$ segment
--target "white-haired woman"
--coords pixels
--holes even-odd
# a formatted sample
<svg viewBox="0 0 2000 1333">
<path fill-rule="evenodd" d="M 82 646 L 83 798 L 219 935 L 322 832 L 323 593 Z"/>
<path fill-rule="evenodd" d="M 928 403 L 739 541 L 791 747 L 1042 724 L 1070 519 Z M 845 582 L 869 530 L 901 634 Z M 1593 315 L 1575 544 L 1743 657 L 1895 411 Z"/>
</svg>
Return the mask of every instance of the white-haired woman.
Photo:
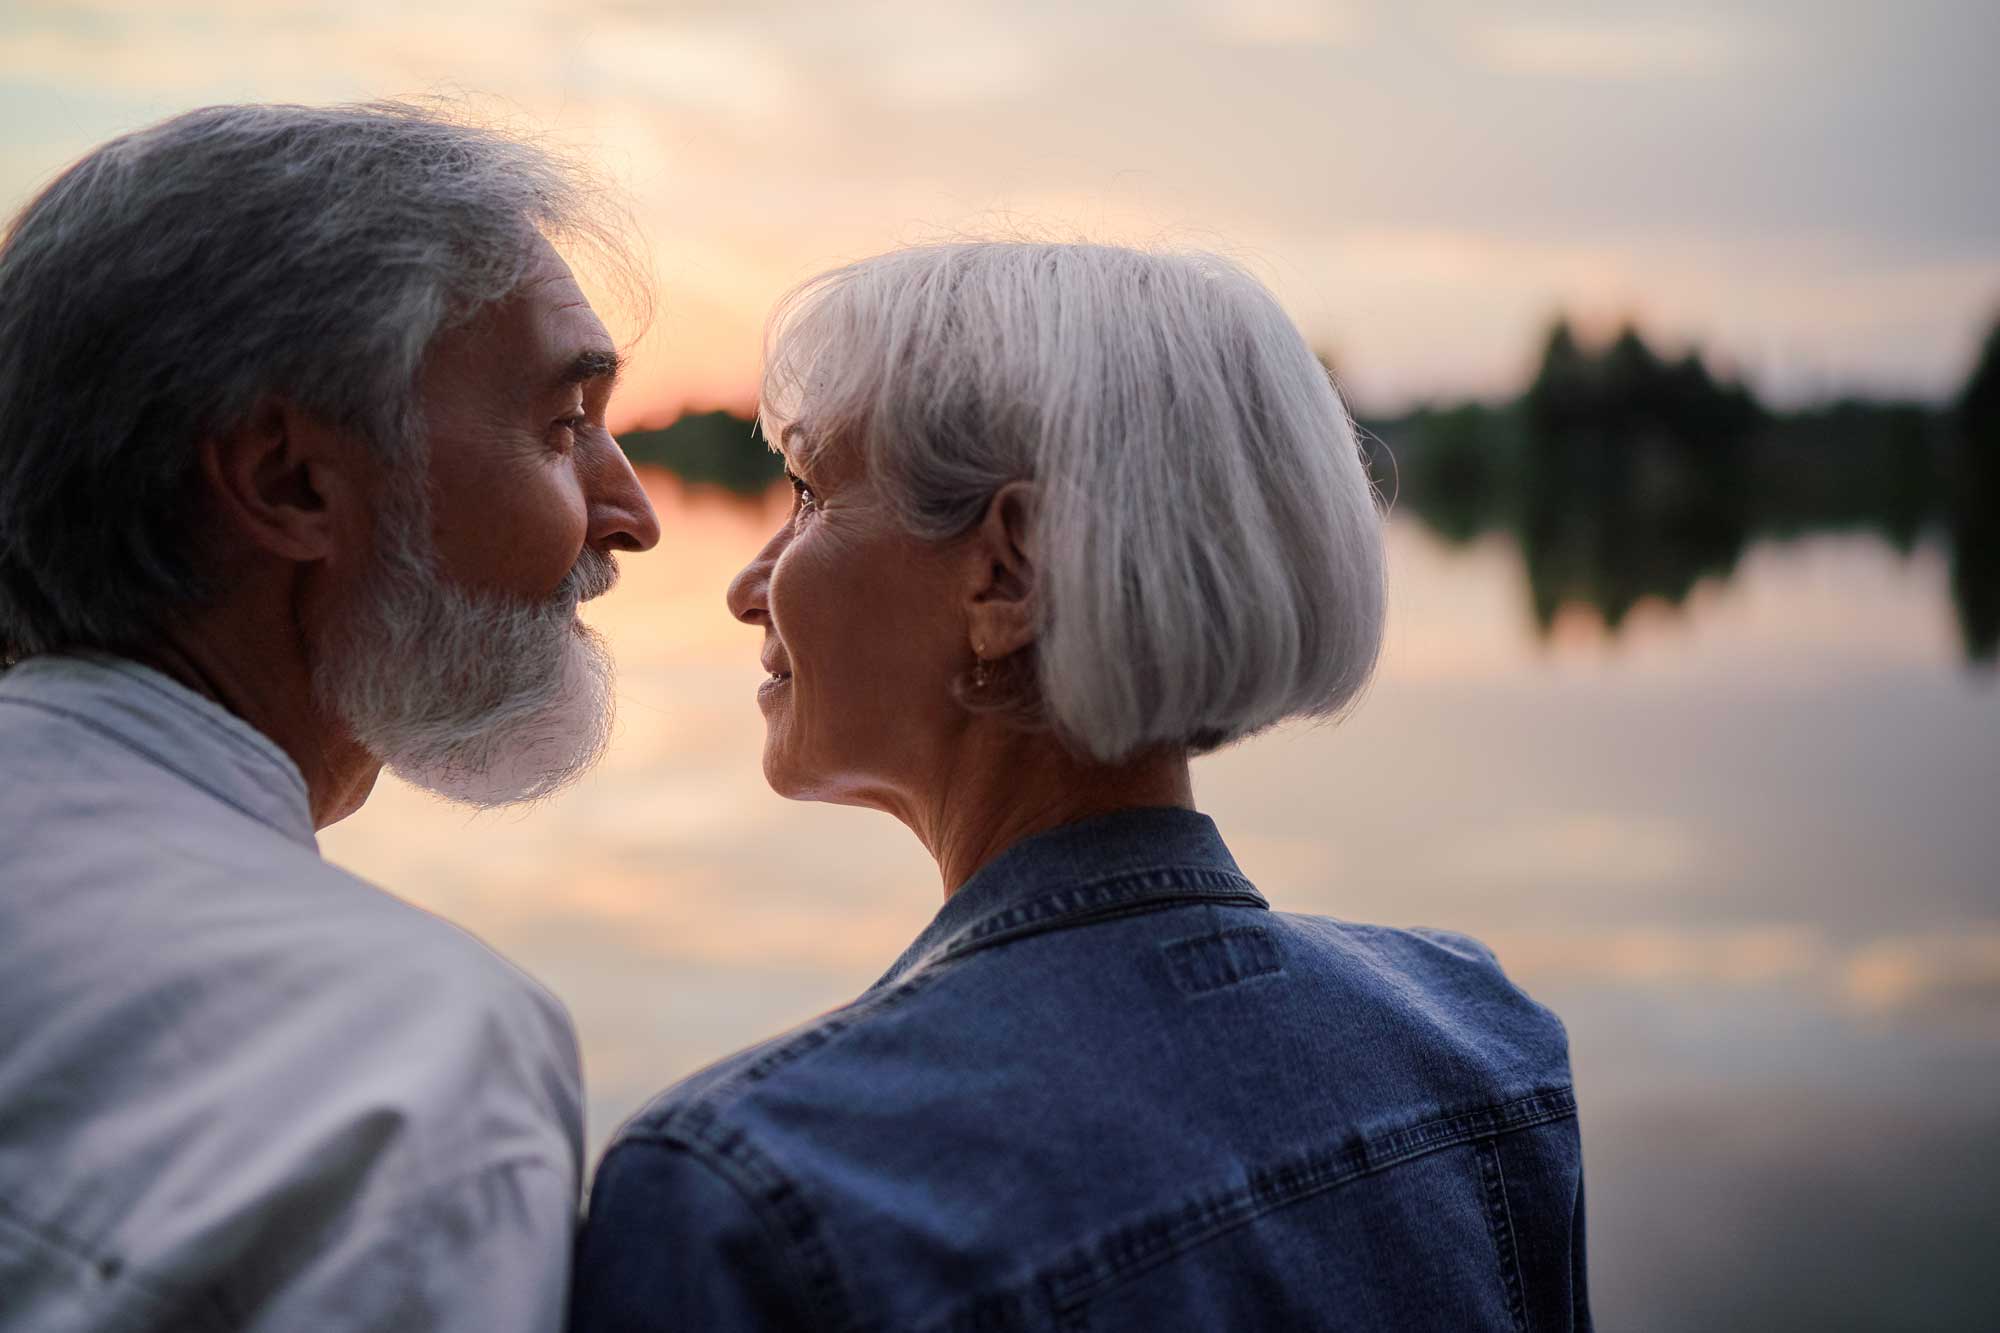
<svg viewBox="0 0 2000 1333">
<path fill-rule="evenodd" d="M 798 495 L 790 517 L 729 588 L 732 613 L 763 632 L 766 778 L 784 796 L 874 807 L 903 820 L 938 860 L 946 903 L 876 986 L 835 1013 L 693 1076 L 625 1126 L 600 1168 L 575 1280 L 577 1329 L 1031 1329 L 1572 1328 L 1586 1325 L 1580 1154 L 1563 1030 L 1468 939 L 1272 912 L 1193 804 L 1188 759 L 1288 718 L 1337 714 L 1370 677 L 1384 616 L 1380 522 L 1350 424 L 1324 372 L 1270 294 L 1238 267 L 1213 257 L 1077 245 L 968 243 L 895 252 L 821 276 L 791 296 L 774 322 L 761 412 Z"/>
</svg>

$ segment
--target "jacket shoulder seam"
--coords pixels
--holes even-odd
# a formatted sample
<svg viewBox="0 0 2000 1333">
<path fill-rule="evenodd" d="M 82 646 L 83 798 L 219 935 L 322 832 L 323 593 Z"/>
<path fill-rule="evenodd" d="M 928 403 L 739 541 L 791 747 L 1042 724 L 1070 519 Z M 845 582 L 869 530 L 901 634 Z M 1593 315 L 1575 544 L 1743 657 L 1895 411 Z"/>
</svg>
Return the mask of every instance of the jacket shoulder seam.
<svg viewBox="0 0 2000 1333">
<path fill-rule="evenodd" d="M 853 1306 L 834 1260 L 820 1216 L 797 1183 L 753 1144 L 746 1132 L 711 1125 L 692 1131 L 687 1127 L 625 1133 L 611 1151 L 629 1142 L 681 1152 L 734 1189 L 774 1242 L 802 1297 L 794 1304 L 816 1313 L 815 1326 L 842 1330 L 854 1325 Z"/>
<path fill-rule="evenodd" d="M 725 1107 L 756 1085 L 768 1081 L 786 1068 L 826 1048 L 879 1013 L 897 1007 L 928 986 L 931 974 L 913 975 L 889 987 L 866 994 L 805 1027 L 736 1058 L 742 1062 L 722 1073 L 716 1083 L 678 1102 L 672 1089 L 650 1108 L 641 1111 L 619 1134 L 620 1138 L 673 1138 L 685 1135 L 704 1140 L 720 1127 Z"/>
</svg>

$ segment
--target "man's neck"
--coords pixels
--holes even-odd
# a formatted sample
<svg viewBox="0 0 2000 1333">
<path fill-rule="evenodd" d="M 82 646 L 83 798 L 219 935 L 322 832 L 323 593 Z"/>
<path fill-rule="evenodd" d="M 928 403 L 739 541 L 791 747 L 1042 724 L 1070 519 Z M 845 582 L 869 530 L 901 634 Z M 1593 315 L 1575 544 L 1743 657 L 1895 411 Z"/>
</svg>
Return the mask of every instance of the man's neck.
<svg viewBox="0 0 2000 1333">
<path fill-rule="evenodd" d="M 379 762 L 317 706 L 302 653 L 269 641 L 267 633 L 235 634 L 226 622 L 211 621 L 198 628 L 168 633 L 130 656 L 218 704 L 271 740 L 293 760 L 306 784 L 314 828 L 324 828 L 359 809 L 370 793 L 381 768 Z"/>
</svg>

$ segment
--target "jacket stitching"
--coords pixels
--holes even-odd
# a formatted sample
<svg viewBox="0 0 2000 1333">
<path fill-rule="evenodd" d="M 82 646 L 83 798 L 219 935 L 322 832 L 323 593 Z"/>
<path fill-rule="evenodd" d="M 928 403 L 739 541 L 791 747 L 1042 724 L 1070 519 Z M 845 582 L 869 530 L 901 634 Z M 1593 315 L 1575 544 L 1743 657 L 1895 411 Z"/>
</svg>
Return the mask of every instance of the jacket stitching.
<svg viewBox="0 0 2000 1333">
<path fill-rule="evenodd" d="M 1593 1326 L 1588 1304 L 1586 1237 L 1582 1175 L 1579 1171 L 1576 1182 L 1576 1193 L 1572 1216 L 1571 1291 L 1572 1329 L 1577 1333 L 1591 1333 Z"/>
<path fill-rule="evenodd" d="M 1486 1206 L 1485 1211 L 1510 1314 L 1516 1333 L 1529 1333 L 1522 1289 L 1517 1239 L 1506 1194 L 1504 1171 L 1497 1138 L 1486 1138 L 1479 1142 L 1477 1150 Z"/>
<path fill-rule="evenodd" d="M 919 960 L 912 970 L 926 962 L 950 961 L 990 946 L 1058 927 L 1077 926 L 1182 904 L 1238 905 L 1268 911 L 1268 903 L 1242 878 L 1230 872 L 1186 871 L 1146 873 L 1064 890 L 985 919 L 948 940 L 926 960 Z"/>
<path fill-rule="evenodd" d="M 611 1155 L 626 1144 L 641 1144 L 683 1154 L 700 1168 L 709 1171 L 735 1192 L 771 1239 L 781 1264 L 795 1285 L 793 1308 L 845 1320 L 847 1304 L 844 1292 L 833 1291 L 831 1307 L 823 1310 L 814 1303 L 822 1287 L 814 1272 L 801 1268 L 799 1257 L 792 1248 L 793 1230 L 774 1214 L 787 1211 L 789 1184 L 778 1171 L 747 1146 L 724 1153 L 708 1142 L 677 1135 L 633 1135 L 619 1141 L 606 1155 L 607 1163 Z M 774 1206 L 765 1207 L 767 1196 L 775 1196 Z"/>
<path fill-rule="evenodd" d="M 1233 927 L 1170 941 L 1159 946 L 1176 986 L 1191 999 L 1205 996 L 1285 971 L 1283 961 L 1267 930 L 1262 925 Z"/>
<path fill-rule="evenodd" d="M 890 1008 L 922 989 L 930 979 L 923 975 L 866 996 L 759 1057 L 690 1104 L 673 1109 L 656 1123 L 626 1129 L 619 1141 L 643 1141 L 678 1147 L 707 1159 L 742 1191 L 771 1233 L 782 1238 L 788 1259 L 800 1275 L 809 1307 L 822 1311 L 827 1328 L 851 1327 L 855 1317 L 820 1217 L 797 1184 L 751 1143 L 747 1132 L 724 1125 L 717 1102 L 826 1046 L 871 1013 Z"/>
<path fill-rule="evenodd" d="M 1122 897 L 1168 890 L 1195 890 L 1220 888 L 1264 900 L 1247 878 L 1233 871 L 1209 867 L 1183 866 L 1157 866 L 1139 870 L 1125 870 L 1066 885 L 1042 896 L 984 917 L 961 930 L 946 947 L 1030 921 L 1110 903 Z"/>
<path fill-rule="evenodd" d="M 688 1132 L 651 1134 L 633 1137 L 680 1149 L 708 1162 L 744 1196 L 769 1233 L 780 1239 L 780 1251 L 803 1288 L 803 1307 L 818 1312 L 817 1326 L 841 1330 L 854 1325 L 854 1311 L 817 1214 L 795 1182 L 752 1145 L 744 1132 L 711 1126 L 689 1127 Z"/>
<path fill-rule="evenodd" d="M 925 1327 L 932 1330 L 987 1329 L 1030 1326 L 1019 1313 L 1028 1297 L 1037 1296 L 1046 1321 L 1071 1332 L 1088 1328 L 1090 1302 L 1131 1278 L 1268 1213 L 1411 1160 L 1480 1139 L 1492 1139 L 1575 1116 L 1574 1091 L 1566 1085 L 1494 1106 L 1455 1114 L 1351 1143 L 1333 1152 L 1311 1154 L 1253 1173 L 1247 1185 L 1190 1200 L 1172 1211 L 1130 1223 L 1059 1258 L 1028 1284 L 981 1299 Z"/>
<path fill-rule="evenodd" d="M 763 1081 L 779 1070 L 823 1048 L 874 1013 L 893 1008 L 930 984 L 930 975 L 911 975 L 887 989 L 869 992 L 789 1038 L 780 1038 L 778 1043 L 704 1092 L 696 1101 L 669 1111 L 655 1128 L 665 1130 L 676 1122 L 705 1123 L 715 1118 L 714 1104 L 747 1086 Z M 627 1136 L 641 1136 L 645 1131 L 636 1129 Z"/>
<path fill-rule="evenodd" d="M 1312 1154 L 1277 1167 L 1255 1170 L 1246 1186 L 1191 1200 L 1172 1212 L 1128 1224 L 1081 1248 L 1053 1270 L 1051 1288 L 1060 1309 L 1086 1302 L 1137 1273 L 1153 1267 L 1190 1248 L 1243 1225 L 1264 1214 L 1413 1159 L 1476 1139 L 1511 1133 L 1574 1116 L 1576 1109 L 1573 1091 L 1566 1086 L 1496 1106 L 1445 1117 L 1349 1144 L 1330 1153 Z"/>
</svg>

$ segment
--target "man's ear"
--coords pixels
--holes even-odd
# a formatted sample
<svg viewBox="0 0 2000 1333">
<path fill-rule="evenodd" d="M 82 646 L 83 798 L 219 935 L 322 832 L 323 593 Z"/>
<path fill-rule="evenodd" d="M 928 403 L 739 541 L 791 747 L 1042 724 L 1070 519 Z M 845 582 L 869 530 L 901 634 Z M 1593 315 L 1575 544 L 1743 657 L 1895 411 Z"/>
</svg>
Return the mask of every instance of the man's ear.
<svg viewBox="0 0 2000 1333">
<path fill-rule="evenodd" d="M 365 530 L 363 516 L 365 451 L 362 442 L 317 420 L 281 398 L 266 398 L 234 428 L 203 438 L 198 447 L 202 472 L 215 513 L 232 543 L 298 562 L 337 560 Z"/>
<path fill-rule="evenodd" d="M 1037 636 L 1038 572 L 1031 557 L 1035 494 L 1031 483 L 1016 481 L 1001 487 L 990 499 L 984 514 L 970 536 L 969 555 L 971 562 L 967 607 L 970 643 L 977 656 L 986 661 L 1000 660 L 1032 644 Z"/>
</svg>

